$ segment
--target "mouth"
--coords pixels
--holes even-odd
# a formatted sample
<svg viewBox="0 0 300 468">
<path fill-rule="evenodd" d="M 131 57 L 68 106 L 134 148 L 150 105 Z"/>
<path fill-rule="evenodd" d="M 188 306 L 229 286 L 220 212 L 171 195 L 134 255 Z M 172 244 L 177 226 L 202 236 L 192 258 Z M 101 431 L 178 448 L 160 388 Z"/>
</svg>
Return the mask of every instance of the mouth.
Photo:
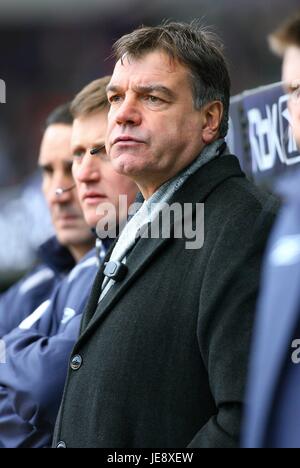
<svg viewBox="0 0 300 468">
<path fill-rule="evenodd" d="M 87 192 L 82 198 L 83 201 L 88 204 L 92 205 L 96 205 L 102 202 L 107 198 L 104 194 L 93 192 Z"/>
<path fill-rule="evenodd" d="M 65 215 L 61 215 L 57 217 L 56 216 L 55 223 L 56 223 L 62 227 L 66 228 L 74 226 L 78 221 L 80 217 L 78 215 L 66 214 Z"/>
<path fill-rule="evenodd" d="M 113 141 L 113 145 L 120 144 L 142 144 L 145 142 L 131 136 L 124 135 L 118 137 Z"/>
<path fill-rule="evenodd" d="M 57 217 L 57 221 L 71 221 L 75 220 L 79 218 L 80 217 L 74 214 L 64 214 L 66 215 L 61 215 Z"/>
</svg>

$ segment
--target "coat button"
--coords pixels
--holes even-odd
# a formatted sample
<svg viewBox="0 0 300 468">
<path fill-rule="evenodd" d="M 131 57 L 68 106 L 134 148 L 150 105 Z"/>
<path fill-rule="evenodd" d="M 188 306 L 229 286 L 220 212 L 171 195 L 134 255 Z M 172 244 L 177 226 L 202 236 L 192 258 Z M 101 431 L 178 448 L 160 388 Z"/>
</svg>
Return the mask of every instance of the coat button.
<svg viewBox="0 0 300 468">
<path fill-rule="evenodd" d="M 57 444 L 57 447 L 55 448 L 60 449 L 66 449 L 67 447 L 65 443 L 61 441 Z"/>
<path fill-rule="evenodd" d="M 82 357 L 80 355 L 76 355 L 72 357 L 70 366 L 73 371 L 76 371 L 80 369 L 82 365 L 83 361 Z"/>
</svg>

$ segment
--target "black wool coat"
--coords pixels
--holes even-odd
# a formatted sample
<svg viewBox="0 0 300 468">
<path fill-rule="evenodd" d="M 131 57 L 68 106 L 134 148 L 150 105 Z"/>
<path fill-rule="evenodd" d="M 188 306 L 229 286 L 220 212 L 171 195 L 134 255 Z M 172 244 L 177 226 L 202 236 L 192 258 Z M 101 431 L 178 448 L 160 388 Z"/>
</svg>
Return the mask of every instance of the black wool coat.
<svg viewBox="0 0 300 468">
<path fill-rule="evenodd" d="M 73 351 L 63 399 L 55 431 L 54 446 L 123 448 L 218 447 L 234 447 L 238 446 L 251 334 L 259 285 L 262 257 L 278 205 L 275 198 L 259 190 L 245 178 L 236 156 L 226 155 L 212 161 L 197 171 L 174 195 L 173 203 L 205 203 L 205 238 L 203 248 L 196 250 L 186 250 L 186 239 L 171 238 L 167 239 L 140 239 L 127 258 L 128 273 L 124 280 L 114 286 L 98 306 L 98 302 L 103 276 L 102 269 L 98 274 L 83 318 L 81 335 Z"/>
</svg>

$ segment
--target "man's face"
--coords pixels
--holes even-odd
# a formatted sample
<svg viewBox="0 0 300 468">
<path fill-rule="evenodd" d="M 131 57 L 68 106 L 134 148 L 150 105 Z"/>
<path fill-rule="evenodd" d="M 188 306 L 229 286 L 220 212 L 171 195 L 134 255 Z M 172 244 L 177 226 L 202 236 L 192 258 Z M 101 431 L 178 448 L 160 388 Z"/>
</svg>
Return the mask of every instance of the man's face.
<svg viewBox="0 0 300 468">
<path fill-rule="evenodd" d="M 43 189 L 51 214 L 53 224 L 59 241 L 63 245 L 72 249 L 73 245 L 76 249 L 91 243 L 92 237 L 90 230 L 85 221 L 83 215 L 78 198 L 76 190 L 69 191 L 59 196 L 55 193 L 58 188 L 68 188 L 75 184 L 72 175 L 72 159 L 70 146 L 72 127 L 68 125 L 58 124 L 54 124 L 47 128 L 44 134 L 40 151 L 39 162 L 43 175 Z"/>
<path fill-rule="evenodd" d="M 289 110 L 291 115 L 292 121 L 292 125 L 295 138 L 300 149 L 300 48 L 295 46 L 291 46 L 286 50 L 283 63 L 283 81 L 287 90 L 290 95 L 289 104 Z"/>
<path fill-rule="evenodd" d="M 147 186 L 152 186 L 152 192 L 164 182 L 170 179 L 193 161 L 203 148 L 205 144 L 211 142 L 203 138 L 204 116 L 202 111 L 196 110 L 194 106 L 190 74 L 186 67 L 175 60 L 171 60 L 167 54 L 161 51 L 155 51 L 147 54 L 139 59 L 135 59 L 125 56 L 122 61 L 117 62 L 111 81 L 108 87 L 108 98 L 111 105 L 108 118 L 108 129 L 106 143 L 107 151 L 117 172 L 127 175 L 136 180 L 140 187 Z"/>
<path fill-rule="evenodd" d="M 104 144 L 107 127 L 107 111 L 105 110 L 74 119 L 71 144 L 73 159 L 73 175 L 76 183 L 80 201 L 86 221 L 91 227 L 95 227 L 100 219 L 101 215 L 99 208 L 104 203 L 110 203 L 115 207 L 118 215 L 119 201 L 119 195 L 126 195 L 128 198 L 128 205 L 132 204 L 135 199 L 137 191 L 137 187 L 131 180 L 124 176 L 116 173 L 108 157 L 104 147 L 99 153 L 95 155 L 90 154 L 91 149 L 103 146 Z"/>
</svg>

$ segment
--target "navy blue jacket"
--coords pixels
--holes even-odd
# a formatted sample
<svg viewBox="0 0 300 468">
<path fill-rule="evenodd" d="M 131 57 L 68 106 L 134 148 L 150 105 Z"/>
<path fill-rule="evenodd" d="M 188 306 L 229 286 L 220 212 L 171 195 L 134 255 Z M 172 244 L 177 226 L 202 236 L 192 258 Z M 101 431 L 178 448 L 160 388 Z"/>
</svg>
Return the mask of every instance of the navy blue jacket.
<svg viewBox="0 0 300 468">
<path fill-rule="evenodd" d="M 300 447 L 300 404 L 299 400 L 300 390 L 300 367 L 299 360 L 293 362 L 293 353 L 299 358 L 300 333 L 300 178 L 299 173 L 284 182 L 280 190 L 284 197 L 284 204 L 270 241 L 263 275 L 262 290 L 254 339 L 245 419 L 244 426 L 244 446 L 256 448 L 265 447 Z"/>
<path fill-rule="evenodd" d="M 55 237 L 49 240 L 40 247 L 39 252 L 39 256 L 40 264 L 23 279 L 13 286 L 6 292 L 0 295 L 0 338 L 12 331 L 15 328 L 43 302 L 49 298 L 54 289 L 62 280 L 71 269 L 75 266 L 75 262 L 69 251 L 58 243 Z"/>
<path fill-rule="evenodd" d="M 99 265 L 99 261 L 94 250 L 87 254 L 60 284 L 55 289 L 50 298 L 43 303 L 15 329 L 3 338 L 6 345 L 6 363 L 0 365 L 0 446 L 11 447 L 44 447 L 50 445 L 55 421 L 61 399 L 68 366 L 69 355 L 78 336 L 81 318 L 91 287 Z"/>
</svg>

